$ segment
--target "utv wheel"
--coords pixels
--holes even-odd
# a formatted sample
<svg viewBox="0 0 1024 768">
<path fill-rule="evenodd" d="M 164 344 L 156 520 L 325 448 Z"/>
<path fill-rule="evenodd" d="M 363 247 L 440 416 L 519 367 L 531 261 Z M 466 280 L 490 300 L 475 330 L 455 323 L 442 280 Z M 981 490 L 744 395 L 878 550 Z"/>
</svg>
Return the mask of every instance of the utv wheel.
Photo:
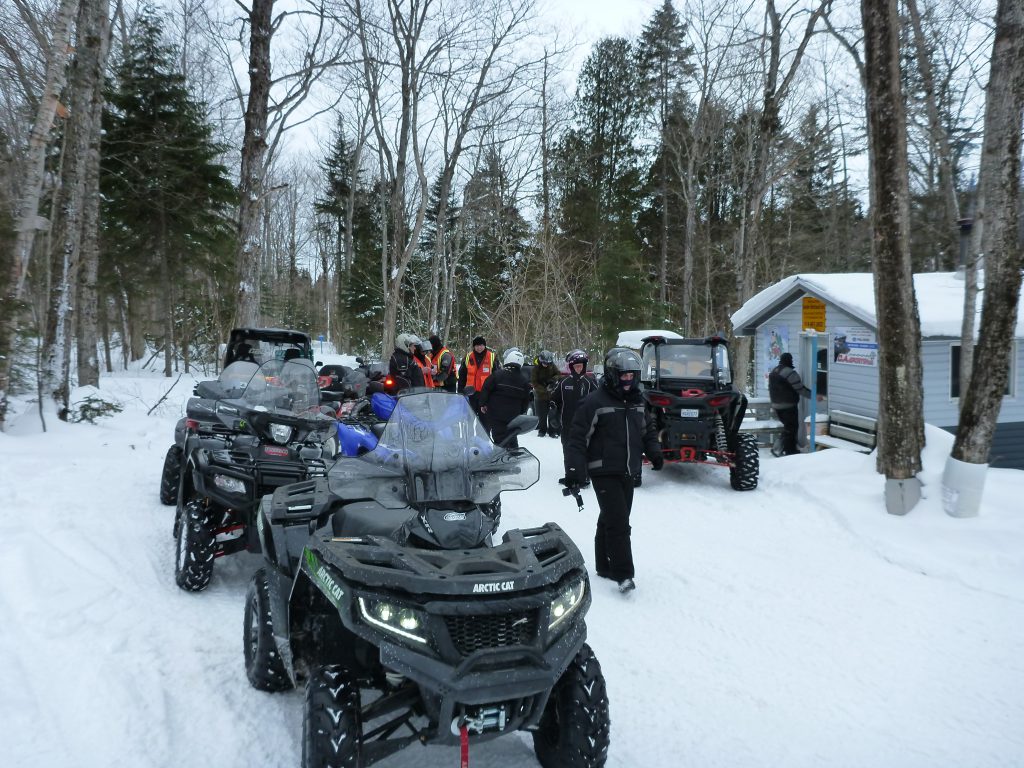
<svg viewBox="0 0 1024 768">
<path fill-rule="evenodd" d="M 172 445 L 166 453 L 162 472 L 160 488 L 160 502 L 165 505 L 174 505 L 177 501 L 183 451 L 178 445 Z"/>
<path fill-rule="evenodd" d="M 361 756 L 361 716 L 359 690 L 355 679 L 346 667 L 338 665 L 316 666 L 312 671 L 306 687 L 303 726 L 303 768 L 358 768 L 362 765 Z"/>
<path fill-rule="evenodd" d="M 734 466 L 730 467 L 730 482 L 732 489 L 739 491 L 753 490 L 757 488 L 759 471 L 759 455 L 758 446 L 755 436 L 747 434 L 741 434 L 737 436 L 735 448 L 735 461 Z"/>
<path fill-rule="evenodd" d="M 605 765 L 609 743 L 609 707 L 605 683 L 599 662 L 588 645 L 584 644 L 552 691 L 541 719 L 538 730 L 533 733 L 534 747 L 537 758 L 543 768 L 600 768 Z"/>
<path fill-rule="evenodd" d="M 201 591 L 207 587 L 212 576 L 215 547 L 215 537 L 207 510 L 200 500 L 194 500 L 187 503 L 181 510 L 180 519 L 177 523 L 176 541 L 175 579 L 178 586 L 187 591 Z"/>
<path fill-rule="evenodd" d="M 246 673 L 251 684 L 256 689 L 272 692 L 288 690 L 293 687 L 279 653 L 273 635 L 269 581 L 265 569 L 261 569 L 254 574 L 248 588 L 244 618 L 244 649 Z"/>
</svg>

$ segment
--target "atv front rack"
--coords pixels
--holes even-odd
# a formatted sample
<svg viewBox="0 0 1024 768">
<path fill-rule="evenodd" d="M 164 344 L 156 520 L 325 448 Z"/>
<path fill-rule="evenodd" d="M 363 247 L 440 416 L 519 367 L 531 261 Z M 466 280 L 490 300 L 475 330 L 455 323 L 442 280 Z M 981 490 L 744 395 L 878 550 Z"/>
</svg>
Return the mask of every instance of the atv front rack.
<svg viewBox="0 0 1024 768">
<path fill-rule="evenodd" d="M 553 522 L 540 527 L 508 531 L 498 546 L 455 550 L 424 549 L 400 544 L 384 536 L 346 537 L 321 536 L 316 538 L 315 551 L 327 562 L 341 571 L 345 578 L 370 587 L 399 588 L 414 594 L 441 595 L 473 595 L 490 594 L 497 597 L 503 594 L 551 586 L 571 571 L 584 568 L 583 557 L 568 535 Z"/>
</svg>

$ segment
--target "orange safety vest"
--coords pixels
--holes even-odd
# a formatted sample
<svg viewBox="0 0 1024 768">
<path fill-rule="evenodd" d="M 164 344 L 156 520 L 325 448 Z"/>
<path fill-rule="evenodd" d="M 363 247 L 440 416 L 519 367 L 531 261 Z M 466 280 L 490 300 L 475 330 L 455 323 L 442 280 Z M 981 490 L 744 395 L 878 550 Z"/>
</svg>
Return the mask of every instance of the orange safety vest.
<svg viewBox="0 0 1024 768">
<path fill-rule="evenodd" d="M 413 355 L 412 358 L 415 363 L 419 366 L 423 374 L 424 382 L 426 387 L 433 388 L 434 386 L 431 370 L 432 365 L 430 355 L 426 353 L 423 353 L 427 363 L 422 363 L 417 356 Z"/>
<path fill-rule="evenodd" d="M 436 353 L 436 359 L 439 365 L 445 354 L 448 353 L 450 361 L 449 369 L 447 373 L 449 377 L 455 375 L 455 360 L 454 356 L 446 346 L 444 346 Z M 436 387 L 442 387 L 445 385 L 436 381 L 434 385 Z M 439 368 L 438 373 L 443 373 Z"/>
<path fill-rule="evenodd" d="M 495 354 L 492 350 L 486 349 L 483 361 L 478 367 L 477 363 L 477 359 L 474 352 L 469 352 L 466 357 L 464 363 L 467 367 L 467 371 L 466 386 L 472 386 L 476 392 L 480 392 L 484 382 L 492 372 L 494 366 Z"/>
</svg>

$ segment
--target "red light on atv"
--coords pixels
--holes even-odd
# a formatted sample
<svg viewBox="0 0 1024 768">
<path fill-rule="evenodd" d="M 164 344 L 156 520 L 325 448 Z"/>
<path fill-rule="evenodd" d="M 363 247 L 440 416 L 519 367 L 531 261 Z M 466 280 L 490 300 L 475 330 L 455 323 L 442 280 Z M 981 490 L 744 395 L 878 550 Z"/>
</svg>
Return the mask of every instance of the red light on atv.
<svg viewBox="0 0 1024 768">
<path fill-rule="evenodd" d="M 384 386 L 387 387 L 393 386 L 394 382 L 393 378 L 389 376 L 385 378 L 384 382 Z"/>
<path fill-rule="evenodd" d="M 185 427 L 187 431 L 198 431 L 199 427 L 199 421 L 194 419 L 185 419 Z"/>
<path fill-rule="evenodd" d="M 718 408 L 730 403 L 731 395 L 721 395 L 710 398 L 708 401 L 708 405 L 713 408 Z"/>
<path fill-rule="evenodd" d="M 652 406 L 659 407 L 666 407 L 670 406 L 672 402 L 672 398 L 666 395 L 648 395 L 648 401 Z"/>
<path fill-rule="evenodd" d="M 318 376 L 318 387 L 322 389 L 330 386 L 333 382 L 332 376 Z"/>
</svg>

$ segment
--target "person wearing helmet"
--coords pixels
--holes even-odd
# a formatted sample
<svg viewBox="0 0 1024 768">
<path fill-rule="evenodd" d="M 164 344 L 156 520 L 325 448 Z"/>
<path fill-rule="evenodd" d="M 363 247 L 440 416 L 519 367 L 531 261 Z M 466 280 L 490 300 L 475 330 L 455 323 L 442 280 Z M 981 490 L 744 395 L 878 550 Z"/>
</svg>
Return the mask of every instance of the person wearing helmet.
<svg viewBox="0 0 1024 768">
<path fill-rule="evenodd" d="M 394 350 L 389 361 L 389 375 L 396 383 L 396 392 L 412 387 L 423 387 L 425 384 L 422 370 L 413 357 L 416 346 L 421 343 L 419 337 L 410 333 L 402 333 L 397 336 Z"/>
<path fill-rule="evenodd" d="M 505 353 L 502 368 L 491 375 L 484 381 L 480 394 L 481 411 L 486 415 L 491 437 L 495 444 L 501 444 L 509 434 L 509 423 L 517 416 L 526 413 L 530 400 L 530 385 L 526 375 L 522 368 L 526 358 L 518 348 L 512 348 Z M 518 448 L 518 441 L 513 436 L 506 448 Z"/>
<path fill-rule="evenodd" d="M 613 348 L 605 355 L 602 385 L 580 405 L 570 426 L 565 459 L 565 476 L 561 482 L 576 492 L 590 480 L 596 494 L 600 510 L 595 538 L 595 570 L 598 576 L 615 580 L 623 594 L 635 589 L 635 572 L 631 546 L 629 521 L 634 491 L 641 478 L 643 453 L 649 458 L 654 470 L 661 470 L 664 463 L 655 425 L 648 415 L 639 390 L 641 359 L 634 351 L 623 348 Z"/>
<path fill-rule="evenodd" d="M 436 370 L 432 360 L 430 354 L 424 350 L 423 343 L 421 339 L 419 342 L 413 345 L 413 361 L 420 367 L 424 381 L 424 386 L 430 389 L 434 388 L 433 374 Z"/>
<path fill-rule="evenodd" d="M 588 356 L 582 349 L 576 349 L 566 355 L 568 375 L 556 380 L 550 399 L 550 411 L 548 417 L 548 430 L 554 429 L 556 435 L 560 435 L 564 457 L 569 427 L 578 408 L 583 399 L 597 389 L 597 382 L 593 375 L 587 372 Z"/>
<path fill-rule="evenodd" d="M 530 380 L 534 395 L 534 410 L 539 420 L 538 427 L 538 434 L 542 437 L 546 435 L 553 437 L 558 436 L 558 431 L 552 428 L 548 420 L 548 416 L 552 391 L 560 373 L 554 362 L 554 354 L 548 350 L 542 350 L 537 356 L 530 373 Z"/>
</svg>

